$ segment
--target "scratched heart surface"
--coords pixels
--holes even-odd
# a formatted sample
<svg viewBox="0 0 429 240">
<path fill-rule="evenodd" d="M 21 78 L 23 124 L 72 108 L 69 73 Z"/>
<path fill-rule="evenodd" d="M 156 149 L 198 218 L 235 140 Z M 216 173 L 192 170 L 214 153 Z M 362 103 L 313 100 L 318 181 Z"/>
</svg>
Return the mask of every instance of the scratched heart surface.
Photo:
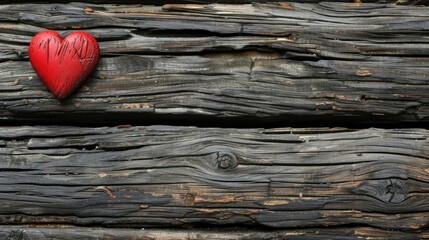
<svg viewBox="0 0 429 240">
<path fill-rule="evenodd" d="M 95 69 L 99 61 L 99 47 L 95 38 L 91 35 L 85 32 L 74 32 L 63 39 L 57 32 L 48 30 L 39 33 L 31 40 L 29 48 L 29 57 L 31 65 L 39 77 L 45 85 L 53 94 L 57 99 L 64 99 L 68 97 L 74 92 L 88 79 Z"/>
</svg>

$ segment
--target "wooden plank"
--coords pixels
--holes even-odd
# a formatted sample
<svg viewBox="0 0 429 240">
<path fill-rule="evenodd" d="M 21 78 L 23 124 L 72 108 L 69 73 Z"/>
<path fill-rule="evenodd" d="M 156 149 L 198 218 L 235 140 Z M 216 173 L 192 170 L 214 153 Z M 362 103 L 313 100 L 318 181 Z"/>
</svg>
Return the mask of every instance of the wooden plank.
<svg viewBox="0 0 429 240">
<path fill-rule="evenodd" d="M 242 121 L 294 123 L 301 122 L 330 122 L 343 123 L 429 122 L 428 71 L 426 61 L 429 51 L 427 38 L 423 37 L 427 28 L 427 8 L 420 6 L 399 6 L 388 4 L 351 4 L 327 2 L 318 4 L 289 3 L 226 5 L 219 4 L 203 5 L 190 5 L 170 4 L 161 6 L 117 5 L 87 3 L 0 5 L 0 60 L 0 119 L 10 123 L 19 120 L 43 123 L 116 123 L 125 121 L 142 124 L 178 121 L 191 122 L 223 121 L 237 124 Z M 27 59 L 27 45 L 33 35 L 46 28 L 59 29 L 63 35 L 76 29 L 86 29 L 99 39 L 103 58 L 92 80 L 69 101 L 59 102 L 50 95 L 38 80 Z M 89 114 L 81 119 L 81 114 Z"/>
<path fill-rule="evenodd" d="M 377 61 L 360 63 L 337 60 L 325 60 L 311 63 L 278 58 L 273 59 L 259 55 L 254 58 L 243 55 L 229 54 L 211 57 L 193 56 L 125 56 L 102 59 L 94 78 L 69 100 L 60 102 L 53 98 L 37 78 L 29 63 L 16 61 L 0 63 L 0 118 L 7 121 L 24 120 L 32 120 L 42 122 L 80 122 L 101 123 L 121 121 L 151 121 L 156 124 L 158 120 L 179 120 L 183 118 L 197 122 L 198 119 L 226 118 L 230 119 L 247 117 L 256 121 L 267 120 L 286 122 L 336 121 L 338 125 L 345 122 L 427 122 L 429 118 L 429 86 L 426 80 L 429 75 L 429 69 L 421 59 L 404 59 L 394 62 Z M 372 78 L 359 76 L 360 72 L 368 73 L 374 71 Z"/>
<path fill-rule="evenodd" d="M 216 3 L 237 4 L 241 4 L 259 2 L 263 3 L 266 2 L 273 2 L 269 0 L 87 0 L 84 2 L 93 3 L 107 3 L 130 4 L 155 5 L 159 5 L 172 3 L 191 4 L 209 4 Z M 405 5 L 410 4 L 414 4 L 427 5 L 429 1 L 425 0 L 404 0 L 400 2 L 390 1 L 386 1 L 388 2 L 401 4 Z M 18 0 L 14 1 L 10 0 L 4 0 L 1 2 L 8 3 L 31 3 L 38 2 L 33 0 Z M 290 2 L 313 3 L 324 2 L 321 0 L 295 0 L 291 1 L 287 1 Z M 71 0 L 56 0 L 54 1 L 47 1 L 49 2 L 64 3 L 71 2 L 75 2 Z M 346 0 L 334 0 L 331 2 L 351 2 Z M 377 2 L 374 0 L 368 0 L 367 2 Z"/>
<path fill-rule="evenodd" d="M 338 40 L 353 39 L 354 35 L 362 35 L 363 40 L 376 36 L 367 33 L 378 33 L 382 35 L 389 33 L 407 34 L 402 30 L 415 31 L 411 34 L 427 29 L 424 22 L 428 19 L 425 6 L 400 6 L 392 4 L 377 4 L 366 3 L 356 4 L 332 2 L 325 2 L 318 4 L 290 3 L 291 4 L 271 3 L 263 4 L 259 3 L 235 5 L 213 4 L 204 5 L 168 4 L 160 6 L 125 5 L 80 3 L 75 2 L 67 4 L 32 4 L 2 5 L 0 9 L 0 19 L 4 21 L 17 21 L 43 27 L 57 29 L 71 29 L 105 27 L 124 27 L 153 30 L 198 30 L 221 34 L 247 34 L 288 36 L 292 33 L 314 33 L 318 35 L 330 30 L 337 30 Z M 343 32 L 349 32 L 353 34 L 348 36 Z M 395 42 L 402 42 L 397 38 Z"/>
<path fill-rule="evenodd" d="M 366 227 L 344 228 L 299 229 L 272 230 L 236 229 L 192 229 L 188 230 L 156 229 L 144 229 L 98 228 L 90 228 L 67 226 L 54 226 L 47 227 L 23 226 L 4 226 L 0 227 L 0 238 L 5 239 L 26 239 L 37 240 L 41 239 L 62 240 L 67 240 L 84 239 L 88 240 L 97 239 L 122 239 L 126 240 L 143 239 L 159 240 L 164 239 L 169 239 L 173 240 L 177 239 L 198 240 L 212 239 L 237 240 L 258 239 L 262 240 L 275 239 L 322 239 L 351 239 L 349 240 L 367 239 L 414 240 L 423 239 L 429 237 L 428 232 L 416 233 L 407 233 L 395 231 L 389 231 Z"/>
<path fill-rule="evenodd" d="M 154 5 L 159 5 L 175 3 L 176 4 L 211 4 L 215 3 L 236 4 L 246 4 L 258 2 L 261 3 L 274 2 L 270 0 L 87 0 L 84 2 L 93 3 L 106 3 L 129 4 Z M 383 1 L 385 2 L 397 4 L 402 5 L 429 5 L 429 0 L 407 0 L 395 1 L 391 0 L 389 1 Z M 30 0 L 14 0 L 16 1 L 8 0 L 2 0 L 3 3 L 32 3 L 38 1 Z M 321 0 L 294 0 L 286 2 L 288 3 L 292 2 L 305 3 L 315 3 L 326 2 Z M 53 1 L 46 1 L 48 2 L 62 3 L 75 2 L 71 0 L 57 0 Z M 344 2 L 351 3 L 354 1 L 342 0 L 333 0 L 330 2 Z M 355 4 L 358 5 L 362 1 L 354 0 Z M 374 0 L 368 0 L 364 3 L 373 2 L 379 2 Z M 285 2 L 287 1 L 279 1 L 281 2 Z"/>
<path fill-rule="evenodd" d="M 0 138 L 4 143 L 0 148 L 0 219 L 2 224 L 69 224 L 118 227 L 184 226 L 213 225 L 263 226 L 276 228 L 337 226 L 350 225 L 409 231 L 418 231 L 427 227 L 429 220 L 429 131 L 421 129 L 394 129 L 390 130 L 374 129 L 356 130 L 332 128 L 296 129 L 292 128 L 270 129 L 233 129 L 159 126 L 137 127 L 128 126 L 91 128 L 48 126 L 34 127 L 0 127 Z"/>
</svg>

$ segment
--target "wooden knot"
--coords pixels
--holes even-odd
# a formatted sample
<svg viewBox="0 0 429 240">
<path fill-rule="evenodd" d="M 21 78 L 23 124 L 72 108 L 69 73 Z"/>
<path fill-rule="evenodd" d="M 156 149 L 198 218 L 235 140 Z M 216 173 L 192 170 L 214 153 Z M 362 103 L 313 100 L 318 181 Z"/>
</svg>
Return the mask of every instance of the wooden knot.
<svg viewBox="0 0 429 240">
<path fill-rule="evenodd" d="M 235 168 L 238 164 L 238 162 L 236 156 L 232 153 L 224 151 L 220 151 L 222 152 L 217 152 L 215 161 L 215 165 L 217 169 L 231 169 Z"/>
<path fill-rule="evenodd" d="M 399 203 L 403 202 L 406 198 L 407 192 L 404 185 L 403 181 L 396 179 L 391 179 L 389 184 L 386 186 L 385 191 L 386 200 L 391 203 Z"/>
<path fill-rule="evenodd" d="M 191 206 L 194 205 L 195 201 L 195 197 L 194 195 L 190 193 L 186 193 L 186 194 L 182 196 L 183 203 L 187 206 Z"/>
<path fill-rule="evenodd" d="M 24 53 L 19 51 L 18 53 L 17 51 L 17 54 L 18 58 L 23 59 L 24 59 Z"/>
<path fill-rule="evenodd" d="M 15 231 L 11 231 L 11 232 L 6 239 L 26 240 L 29 239 L 26 233 L 26 230 L 24 229 L 19 229 Z"/>
<path fill-rule="evenodd" d="M 381 179 L 377 180 L 369 180 L 364 182 L 364 183 L 352 192 L 365 195 L 381 200 L 382 202 L 396 204 L 401 203 L 407 199 L 408 192 L 406 187 L 406 183 L 400 179 Z"/>
<path fill-rule="evenodd" d="M 57 11 L 61 10 L 61 6 L 57 5 L 55 5 L 50 9 L 53 11 Z"/>
</svg>

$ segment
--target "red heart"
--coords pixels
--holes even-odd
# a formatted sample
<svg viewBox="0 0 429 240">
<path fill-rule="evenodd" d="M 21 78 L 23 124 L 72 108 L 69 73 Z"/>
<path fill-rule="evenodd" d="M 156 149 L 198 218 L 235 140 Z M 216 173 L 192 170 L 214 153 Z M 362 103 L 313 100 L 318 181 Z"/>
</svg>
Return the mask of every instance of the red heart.
<svg viewBox="0 0 429 240">
<path fill-rule="evenodd" d="M 69 96 L 86 81 L 95 69 L 99 61 L 99 47 L 95 38 L 91 35 L 85 32 L 73 32 L 64 39 L 56 32 L 47 30 L 39 33 L 31 40 L 29 48 L 29 57 L 31 65 L 39 77 L 46 86 L 54 95 L 57 99 L 64 99 Z"/>
</svg>

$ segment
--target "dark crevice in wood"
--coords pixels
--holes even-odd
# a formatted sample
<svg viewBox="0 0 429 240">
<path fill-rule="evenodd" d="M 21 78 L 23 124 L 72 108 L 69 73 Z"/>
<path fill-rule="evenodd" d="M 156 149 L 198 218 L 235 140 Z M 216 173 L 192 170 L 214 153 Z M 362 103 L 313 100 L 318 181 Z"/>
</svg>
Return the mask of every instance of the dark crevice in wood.
<svg viewBox="0 0 429 240">
<path fill-rule="evenodd" d="M 7 237 L 7 239 L 38 240 L 43 240 L 47 238 L 62 240 L 75 238 L 76 239 L 122 239 L 126 240 L 139 239 L 170 239 L 174 240 L 178 239 L 201 240 L 211 239 L 238 240 L 261 239 L 259 240 L 280 239 L 303 240 L 348 239 L 352 240 L 365 239 L 384 239 L 407 240 L 421 239 L 428 235 L 428 230 L 426 229 L 419 233 L 405 231 L 401 232 L 390 230 L 376 228 L 372 228 L 358 224 L 349 224 L 345 227 L 333 227 L 328 226 L 324 228 L 289 228 L 281 230 L 270 230 L 266 228 L 251 227 L 212 227 L 202 226 L 197 228 L 193 227 L 171 228 L 173 227 L 155 228 L 117 228 L 83 227 L 73 225 L 61 224 L 39 224 L 23 225 L 16 224 L 0 227 L 0 237 Z"/>
<path fill-rule="evenodd" d="M 140 36 L 150 37 L 175 38 L 181 38 L 186 39 L 186 38 L 209 37 L 223 37 L 246 36 L 257 36 L 259 35 L 251 34 L 241 34 L 237 35 L 236 33 L 223 34 L 215 32 L 204 30 L 187 30 L 185 35 L 183 30 L 174 30 L 170 29 L 166 30 L 156 29 L 148 30 L 136 29 L 130 28 L 132 33 L 133 33 Z M 110 26 L 106 26 L 107 29 Z"/>
<path fill-rule="evenodd" d="M 319 163 L 304 164 L 306 163 L 299 163 L 289 164 L 291 163 L 285 164 L 281 164 L 273 162 L 274 163 L 261 163 L 253 164 L 253 163 L 250 165 L 263 166 L 268 166 L 272 167 L 276 166 L 295 167 L 315 166 L 320 166 L 318 167 L 325 166 L 343 166 L 357 164 L 361 164 L 370 163 L 373 161 L 355 161 L 357 162 L 343 163 L 345 162 L 337 163 L 328 163 L 330 164 L 323 163 L 317 164 Z M 249 164 L 243 163 L 239 164 L 243 166 L 245 166 Z"/>
<path fill-rule="evenodd" d="M 204 128 L 210 128 L 214 127 L 242 129 L 247 128 L 276 128 L 283 127 L 306 128 L 311 127 L 334 128 L 339 127 L 355 129 L 380 128 L 386 129 L 409 128 L 414 128 L 429 129 L 427 122 L 407 122 L 399 123 L 394 121 L 390 121 L 389 117 L 378 119 L 368 123 L 355 123 L 353 118 L 342 118 L 342 120 L 334 119 L 326 119 L 315 122 L 307 117 L 299 118 L 295 118 L 292 120 L 286 120 L 282 117 L 266 119 L 255 118 L 251 117 L 228 119 L 217 119 L 200 117 L 191 115 L 171 116 L 161 116 L 153 117 L 139 114 L 138 119 L 134 119 L 135 115 L 122 114 L 114 114 L 110 115 L 108 120 L 104 121 L 100 124 L 99 119 L 102 115 L 85 114 L 85 119 L 80 120 L 76 119 L 74 115 L 69 116 L 67 115 L 59 117 L 57 115 L 56 119 L 46 119 L 42 120 L 33 115 L 34 119 L 30 120 L 22 120 L 16 121 L 0 120 L 0 126 L 18 126 L 27 125 L 31 126 L 40 125 L 60 125 L 82 127 L 116 126 L 125 125 L 135 126 L 144 125 L 160 125 L 183 126 L 194 126 Z M 379 123 L 381 121 L 386 123 Z"/>
<path fill-rule="evenodd" d="M 12 168 L 0 168 L 0 173 L 11 172 L 24 172 L 35 171 L 32 169 L 28 169 Z"/>
<path fill-rule="evenodd" d="M 143 51 L 135 51 L 127 53 L 100 52 L 101 57 L 106 59 L 109 58 L 114 58 L 124 56 L 133 56 L 137 57 L 139 56 L 152 57 L 150 56 L 157 57 L 162 56 L 167 58 L 170 57 L 178 57 L 182 56 L 195 57 L 209 57 L 216 54 L 228 56 L 229 55 L 244 55 L 250 52 L 256 52 L 261 55 L 268 54 L 273 54 L 284 58 L 282 59 L 287 59 L 299 61 L 311 61 L 315 62 L 321 59 L 316 56 L 297 56 L 293 55 L 293 52 L 287 52 L 285 53 L 269 47 L 246 47 L 240 50 L 235 50 L 230 48 L 224 47 L 220 47 L 216 48 L 212 48 L 207 50 L 202 50 L 197 53 L 193 52 L 182 52 L 178 51 L 173 53 L 169 52 Z M 209 73 L 200 75 L 215 75 Z M 214 74 L 221 77 L 222 74 Z M 228 73 L 223 75 L 229 75 Z M 15 61 L 14 59 L 10 61 Z M 138 93 L 135 94 L 138 95 Z"/>
<path fill-rule="evenodd" d="M 99 146 L 97 144 L 93 144 L 89 143 L 91 144 L 77 145 L 70 145 L 66 147 L 68 148 L 75 149 L 85 151 L 91 151 L 99 149 Z M 46 149 L 50 147 L 34 147 L 28 146 L 28 149 Z M 64 148 L 62 147 L 57 147 L 60 148 Z"/>
</svg>

